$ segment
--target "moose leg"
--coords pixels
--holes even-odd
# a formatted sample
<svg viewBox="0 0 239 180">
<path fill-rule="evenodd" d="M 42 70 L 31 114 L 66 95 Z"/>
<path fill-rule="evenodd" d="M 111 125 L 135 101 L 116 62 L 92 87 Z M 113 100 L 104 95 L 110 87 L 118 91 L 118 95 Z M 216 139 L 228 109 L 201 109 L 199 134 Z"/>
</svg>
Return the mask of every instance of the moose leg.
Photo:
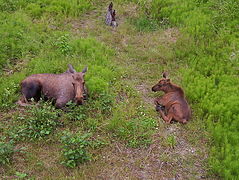
<svg viewBox="0 0 239 180">
<path fill-rule="evenodd" d="M 157 105 L 163 105 L 163 98 L 162 97 L 158 97 L 160 98 L 156 98 L 154 101 L 154 104 Z"/>
<path fill-rule="evenodd" d="M 40 86 L 39 82 L 33 81 L 31 82 L 26 82 L 22 83 L 22 87 L 21 91 L 23 95 L 24 99 L 24 100 L 27 104 L 28 100 L 30 100 L 32 97 L 35 101 L 39 101 L 41 96 L 41 84 Z"/>
<path fill-rule="evenodd" d="M 170 123 L 173 118 L 172 114 L 170 113 L 167 115 L 165 115 L 165 114 L 160 108 L 159 112 L 164 121 L 168 124 L 170 124 Z"/>
<path fill-rule="evenodd" d="M 154 101 L 155 106 L 156 104 L 156 109 L 155 107 L 156 111 L 162 110 L 163 111 L 165 111 L 165 106 L 164 105 L 163 98 L 162 97 L 158 97 L 160 98 L 156 98 Z"/>
<path fill-rule="evenodd" d="M 59 98 L 56 100 L 55 107 L 59 109 L 64 109 L 64 106 L 67 104 L 68 100 L 60 98 Z"/>
<path fill-rule="evenodd" d="M 16 102 L 18 105 L 25 107 L 23 106 L 29 106 L 29 104 L 27 104 L 28 102 L 24 95 Z"/>
<path fill-rule="evenodd" d="M 187 122 L 187 120 L 184 115 L 183 110 L 180 104 L 174 104 L 169 110 L 169 114 L 171 114 L 174 120 L 175 120 L 181 123 L 186 124 Z"/>
</svg>

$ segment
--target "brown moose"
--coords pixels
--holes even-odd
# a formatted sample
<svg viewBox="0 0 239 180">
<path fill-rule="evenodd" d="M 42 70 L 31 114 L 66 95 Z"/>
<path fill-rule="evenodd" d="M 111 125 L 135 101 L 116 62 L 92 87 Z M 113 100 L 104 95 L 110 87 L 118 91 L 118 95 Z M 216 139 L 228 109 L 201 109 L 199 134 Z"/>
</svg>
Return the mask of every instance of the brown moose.
<svg viewBox="0 0 239 180">
<path fill-rule="evenodd" d="M 163 78 L 159 80 L 159 81 L 156 85 L 152 87 L 152 91 L 156 92 L 157 91 L 162 91 L 166 94 L 160 97 L 155 99 L 156 109 L 157 112 L 158 110 L 160 114 L 165 122 L 168 124 L 173 120 L 180 122 L 184 124 L 190 119 L 191 115 L 191 110 L 184 96 L 184 92 L 181 87 L 178 86 L 170 82 L 170 79 L 167 78 L 167 73 L 163 72 Z"/>
<path fill-rule="evenodd" d="M 87 67 L 81 72 L 77 72 L 69 63 L 68 69 L 65 73 L 57 74 L 34 74 L 28 77 L 21 82 L 21 89 L 22 97 L 17 103 L 22 106 L 26 106 L 29 100 L 33 99 L 38 102 L 42 96 L 46 99 L 50 99 L 54 101 L 57 108 L 62 108 L 71 100 L 75 102 L 80 105 L 83 104 L 87 94 L 86 89 L 84 83 L 84 75 L 87 71 Z"/>
</svg>

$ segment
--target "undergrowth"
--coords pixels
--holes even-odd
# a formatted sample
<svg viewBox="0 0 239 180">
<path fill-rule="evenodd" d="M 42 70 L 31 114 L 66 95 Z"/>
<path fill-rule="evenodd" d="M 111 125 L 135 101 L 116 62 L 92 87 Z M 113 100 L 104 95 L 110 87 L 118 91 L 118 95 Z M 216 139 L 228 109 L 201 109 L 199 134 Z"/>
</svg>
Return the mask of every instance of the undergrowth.
<svg viewBox="0 0 239 180">
<path fill-rule="evenodd" d="M 239 121 L 238 114 L 239 110 L 238 107 L 239 81 L 238 77 L 239 43 L 238 31 L 239 15 L 238 11 L 239 5 L 238 1 L 231 0 L 227 1 L 214 1 L 208 0 L 204 1 L 192 0 L 183 1 L 173 0 L 168 1 L 156 0 L 149 2 L 143 0 L 138 2 L 149 18 L 156 19 L 160 25 L 163 22 L 167 22 L 169 26 L 179 28 L 182 34 L 174 47 L 174 59 L 181 64 L 182 67 L 179 73 L 182 77 L 182 83 L 188 98 L 191 102 L 197 114 L 207 126 L 212 137 L 211 146 L 211 153 L 209 158 L 209 162 L 214 172 L 226 179 L 235 179 L 239 178 L 238 170 L 239 168 L 239 155 L 238 151 L 239 143 L 238 125 Z"/>
<path fill-rule="evenodd" d="M 126 87 L 123 81 L 122 70 L 114 65 L 112 59 L 116 51 L 91 36 L 83 37 L 76 36 L 64 26 L 64 21 L 73 18 L 79 18 L 81 14 L 93 8 L 91 1 L 52 1 L 46 0 L 42 1 L 20 0 L 12 1 L 0 0 L 0 9 L 2 10 L 0 20 L 1 27 L 0 34 L 2 38 L 0 45 L 0 71 L 1 75 L 0 80 L 0 110 L 4 115 L 5 119 L 1 122 L 0 133 L 7 140 L 1 145 L 3 157 L 0 160 L 4 163 L 10 163 L 16 146 L 24 146 L 39 147 L 44 142 L 44 146 L 58 146 L 54 143 L 59 141 L 62 145 L 62 155 L 60 161 L 67 167 L 73 168 L 91 159 L 90 151 L 87 149 L 96 149 L 106 144 L 107 139 L 116 139 L 129 146 L 134 147 L 148 146 L 151 141 L 151 135 L 153 134 L 156 123 L 154 119 L 150 117 L 150 112 L 141 104 L 141 100 L 139 96 L 133 88 Z M 19 108 L 15 103 L 20 97 L 20 82 L 26 77 L 32 74 L 43 73 L 53 73 L 57 74 L 66 72 L 68 64 L 72 64 L 76 71 L 80 72 L 83 68 L 87 66 L 88 70 L 85 76 L 86 85 L 89 92 L 89 97 L 83 106 L 77 106 L 73 103 L 69 102 L 65 110 L 57 110 L 51 102 L 45 102 L 41 101 L 37 103 L 32 102 L 30 107 Z M 22 174 L 13 168 L 5 171 L 9 175 L 23 176 L 32 177 L 30 173 Z M 127 96 L 127 98 L 117 99 L 122 90 Z M 120 104 L 126 104 L 128 98 L 131 103 L 130 112 L 126 106 Z M 101 134 L 105 139 L 99 140 L 94 136 Z M 87 140 L 89 132 L 94 140 Z M 143 25 L 147 20 L 142 19 Z M 27 165 L 31 166 L 30 159 Z M 15 167 L 14 163 L 9 167 Z M 14 144 L 9 143 L 14 140 Z M 58 137 L 59 133 L 62 137 Z"/>
<path fill-rule="evenodd" d="M 63 159 L 61 163 L 66 166 L 72 168 L 73 168 L 80 164 L 85 162 L 86 161 L 90 160 L 90 153 L 85 149 L 91 144 L 90 141 L 86 139 L 89 138 L 90 134 L 84 134 L 82 135 L 81 133 L 73 134 L 72 133 L 68 131 L 64 131 L 62 137 L 61 136 L 62 149 Z"/>
</svg>

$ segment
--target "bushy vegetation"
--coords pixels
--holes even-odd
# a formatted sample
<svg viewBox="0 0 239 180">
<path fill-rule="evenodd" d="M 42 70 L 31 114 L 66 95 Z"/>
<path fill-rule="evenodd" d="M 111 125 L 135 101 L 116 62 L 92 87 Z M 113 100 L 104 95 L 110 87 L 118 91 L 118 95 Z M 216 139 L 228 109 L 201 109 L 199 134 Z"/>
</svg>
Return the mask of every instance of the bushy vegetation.
<svg viewBox="0 0 239 180">
<path fill-rule="evenodd" d="M 39 46 L 40 42 L 36 42 L 37 37 L 37 32 L 33 32 L 34 27 L 31 26 L 31 21 L 29 17 L 24 14 L 16 12 L 16 13 L 11 14 L 1 13 L 0 21 L 1 27 L 0 34 L 1 38 L 0 47 L 0 73 L 2 72 L 2 68 L 7 65 L 9 66 L 10 65 L 15 64 L 21 60 L 22 62 L 22 58 L 28 58 L 28 56 L 32 56 L 36 54 Z"/>
<path fill-rule="evenodd" d="M 10 136 L 10 138 L 16 141 L 22 141 L 29 140 L 33 141 L 36 140 L 41 139 L 50 134 L 56 129 L 57 125 L 59 125 L 58 116 L 58 111 L 51 105 L 53 104 L 45 103 L 40 102 L 42 103 L 37 105 L 39 106 L 34 106 L 29 108 L 26 112 L 26 113 L 18 115 L 14 121 L 14 125 L 9 132 Z"/>
<path fill-rule="evenodd" d="M 1 16 L 0 21 L 1 27 L 0 34 L 1 38 L 0 47 L 0 74 L 3 67 L 10 64 L 16 64 L 19 59 L 26 58 L 29 56 L 35 55 L 39 50 L 39 45 L 43 42 L 40 40 L 39 31 L 35 28 L 42 28 L 31 22 L 31 18 L 42 18 L 42 20 L 53 17 L 62 20 L 66 17 L 70 16 L 72 17 L 76 17 L 89 10 L 92 8 L 91 2 L 83 0 L 66 1 L 62 1 L 56 0 L 57 1 L 46 0 L 42 1 L 20 0 L 10 0 L 12 1 L 1 0 L 0 2 Z M 41 34 L 45 34 L 42 31 Z"/>
<path fill-rule="evenodd" d="M 139 2 L 147 13 L 149 17 L 158 20 L 159 24 L 166 22 L 172 27 L 178 26 L 182 34 L 178 40 L 174 48 L 174 60 L 182 64 L 183 68 L 179 71 L 182 77 L 182 82 L 189 100 L 194 104 L 194 108 L 203 122 L 207 124 L 208 130 L 213 137 L 211 150 L 210 163 L 214 171 L 226 179 L 237 179 L 239 176 L 238 172 L 239 166 L 239 155 L 238 151 L 239 143 L 238 122 L 239 124 L 238 111 L 239 113 L 238 105 L 239 101 L 238 97 L 239 91 L 238 66 L 239 54 L 238 31 L 239 15 L 238 11 L 239 5 L 238 1 L 231 0 L 215 1 L 208 0 L 204 1 L 189 0 L 185 1 L 173 0 L 168 1 L 158 0 L 154 0 L 148 4 L 145 0 Z"/>
<path fill-rule="evenodd" d="M 63 159 L 61 163 L 66 166 L 72 168 L 76 167 L 77 165 L 82 163 L 88 160 L 90 160 L 90 155 L 87 151 L 86 148 L 90 145 L 90 141 L 86 139 L 89 138 L 89 134 L 85 134 L 83 135 L 79 133 L 75 134 L 70 133 L 72 132 L 66 131 L 64 131 L 62 136 L 61 138 L 61 142 L 63 145 L 62 147 Z"/>
</svg>

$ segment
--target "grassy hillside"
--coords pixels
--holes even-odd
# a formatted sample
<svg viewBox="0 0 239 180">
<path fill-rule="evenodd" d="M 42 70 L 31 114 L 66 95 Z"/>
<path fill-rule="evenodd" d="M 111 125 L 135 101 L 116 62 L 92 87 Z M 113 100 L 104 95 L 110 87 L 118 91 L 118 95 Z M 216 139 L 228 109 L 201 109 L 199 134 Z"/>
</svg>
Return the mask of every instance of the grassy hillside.
<svg viewBox="0 0 239 180">
<path fill-rule="evenodd" d="M 174 47 L 174 55 L 175 59 L 180 65 L 180 73 L 182 77 L 182 82 L 190 100 L 194 105 L 197 114 L 207 126 L 207 130 L 212 134 L 212 144 L 209 162 L 214 171 L 226 179 L 232 179 L 239 178 L 238 170 L 239 168 L 239 156 L 238 149 L 239 145 L 238 120 L 239 86 L 238 71 L 239 55 L 238 57 L 239 42 L 238 32 L 239 15 L 238 11 L 239 5 L 238 1 L 192 1 L 190 0 L 182 2 L 177 0 L 164 1 L 158 0 L 153 0 L 150 4 L 141 2 L 146 13 L 148 12 L 147 18 L 154 20 L 165 26 L 176 27 L 182 32 L 182 36 Z"/>
<path fill-rule="evenodd" d="M 238 3 L 233 1 L 195 1 L 189 0 L 183 2 L 177 0 L 163 1 L 159 0 L 134 2 L 118 0 L 114 3 L 117 14 L 118 27 L 114 29 L 104 25 L 104 17 L 109 1 L 76 0 L 72 1 L 28 0 L 0 0 L 1 15 L 0 20 L 0 34 L 2 38 L 0 44 L 0 119 L 0 178 L 7 179 L 21 178 L 32 179 L 72 179 L 114 179 L 153 179 L 164 178 L 197 179 L 205 178 L 210 179 L 234 179 L 238 177 L 238 107 L 238 27 Z M 41 73 L 63 73 L 70 62 L 78 72 L 88 65 L 88 70 L 85 79 L 91 97 L 84 106 L 77 106 L 73 103 L 69 103 L 67 112 L 56 109 L 48 102 L 41 102 L 31 107 L 23 108 L 14 104 L 20 96 L 19 87 L 20 81 L 30 74 Z M 158 80 L 165 69 L 169 72 L 173 82 L 182 86 L 193 110 L 193 119 L 186 125 L 177 124 L 166 125 L 154 109 L 153 98 L 162 94 L 151 92 L 151 88 Z"/>
</svg>

